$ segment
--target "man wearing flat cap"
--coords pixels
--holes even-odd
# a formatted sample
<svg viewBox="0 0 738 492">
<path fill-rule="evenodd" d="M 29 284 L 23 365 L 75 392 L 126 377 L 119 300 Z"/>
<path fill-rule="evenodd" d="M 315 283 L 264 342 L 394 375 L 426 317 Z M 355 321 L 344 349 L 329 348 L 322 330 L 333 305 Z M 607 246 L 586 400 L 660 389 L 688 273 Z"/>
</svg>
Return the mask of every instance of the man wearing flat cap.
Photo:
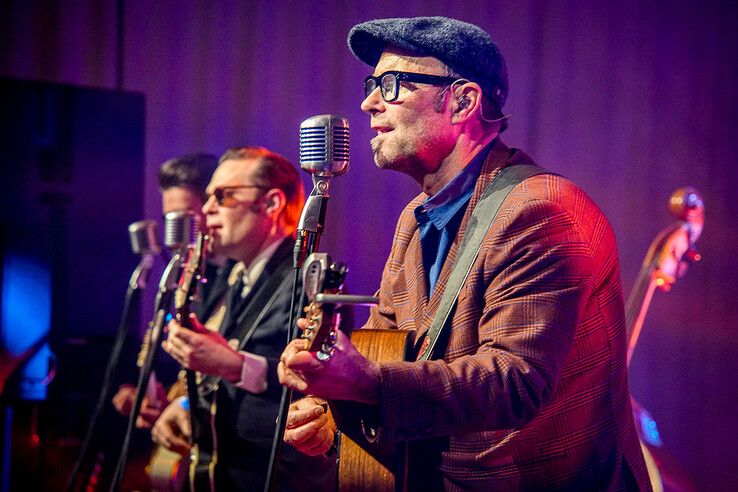
<svg viewBox="0 0 738 492">
<path fill-rule="evenodd" d="M 325 353 L 307 352 L 303 339 L 291 342 L 282 355 L 279 370 L 281 383 L 313 396 L 292 404 L 284 440 L 307 454 L 323 453 L 332 445 L 335 427 L 316 397 L 331 400 L 341 430 L 359 443 L 432 440 L 440 445 L 439 454 L 407 469 L 409 490 L 651 490 L 632 417 L 626 374 L 624 316 L 616 241 L 607 219 L 586 194 L 568 180 L 535 167 L 525 152 L 505 146 L 499 138 L 507 123 L 502 111 L 509 90 L 505 61 L 487 33 L 474 25 L 442 17 L 373 20 L 353 27 L 348 38 L 352 52 L 375 70 L 366 80 L 362 105 L 377 135 L 370 141 L 377 167 L 405 172 L 419 183 L 423 191 L 402 211 L 382 278 L 378 306 L 373 309 L 365 327 L 416 331 L 416 353 L 407 361 L 377 363 L 362 357 L 343 333 Z M 459 283 L 454 266 L 470 259 Z M 449 311 L 438 336 L 434 319 Z M 479 234 L 479 246 L 469 255 L 470 245 Z M 496 198 L 500 210 L 485 208 Z M 480 229 L 486 216 L 492 223 Z M 501 195 L 501 182 L 510 183 Z M 454 308 L 445 309 L 450 296 Z"/>
</svg>

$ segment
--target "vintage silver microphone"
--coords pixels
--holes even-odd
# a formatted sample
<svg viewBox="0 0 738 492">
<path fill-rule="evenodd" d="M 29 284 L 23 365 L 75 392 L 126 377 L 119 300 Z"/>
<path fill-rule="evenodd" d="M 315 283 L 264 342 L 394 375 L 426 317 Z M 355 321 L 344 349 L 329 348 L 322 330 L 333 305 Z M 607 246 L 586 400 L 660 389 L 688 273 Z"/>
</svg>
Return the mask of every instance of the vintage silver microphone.
<svg viewBox="0 0 738 492">
<path fill-rule="evenodd" d="M 141 259 L 130 280 L 129 285 L 133 288 L 137 288 L 142 289 L 146 287 L 155 256 L 160 255 L 161 249 L 157 233 L 157 225 L 155 221 L 147 219 L 131 223 L 128 228 L 131 247 L 133 253 L 141 256 Z"/>
<path fill-rule="evenodd" d="M 202 217 L 197 213 L 191 210 L 180 210 L 169 212 L 164 216 L 165 222 L 164 240 L 165 246 L 175 253 L 195 244 L 202 227 Z"/>
<path fill-rule="evenodd" d="M 297 227 L 297 238 L 294 251 L 294 268 L 299 269 L 308 255 L 316 250 L 324 227 L 326 209 L 329 196 L 329 179 L 345 173 L 349 166 L 349 124 L 347 119 L 337 115 L 316 115 L 302 122 L 300 126 L 300 167 L 312 175 L 314 187 L 307 199 Z"/>
<path fill-rule="evenodd" d="M 155 256 L 159 254 L 161 249 L 157 233 L 157 225 L 155 221 L 150 219 L 133 222 L 128 228 L 132 250 L 135 254 L 144 255 L 151 255 Z"/>
</svg>

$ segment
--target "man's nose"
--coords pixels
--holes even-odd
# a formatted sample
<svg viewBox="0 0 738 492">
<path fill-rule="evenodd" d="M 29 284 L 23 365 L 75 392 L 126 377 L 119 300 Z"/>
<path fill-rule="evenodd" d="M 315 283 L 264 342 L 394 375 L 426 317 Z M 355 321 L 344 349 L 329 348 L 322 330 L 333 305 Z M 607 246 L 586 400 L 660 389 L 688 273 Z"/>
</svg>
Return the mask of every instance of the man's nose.
<svg viewBox="0 0 738 492">
<path fill-rule="evenodd" d="M 370 94 L 365 97 L 361 104 L 361 110 L 369 114 L 375 114 L 384 111 L 384 101 L 381 95 L 381 91 L 378 85 Z"/>
</svg>

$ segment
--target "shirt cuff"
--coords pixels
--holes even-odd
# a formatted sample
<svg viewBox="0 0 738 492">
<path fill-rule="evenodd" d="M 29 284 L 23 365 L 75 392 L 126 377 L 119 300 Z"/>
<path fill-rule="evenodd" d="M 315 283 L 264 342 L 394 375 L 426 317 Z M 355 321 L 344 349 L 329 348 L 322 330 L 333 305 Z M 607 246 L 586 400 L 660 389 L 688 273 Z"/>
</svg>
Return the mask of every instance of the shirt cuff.
<svg viewBox="0 0 738 492">
<path fill-rule="evenodd" d="M 235 387 L 257 394 L 266 391 L 268 384 L 267 379 L 268 363 L 266 358 L 258 355 L 253 354 L 243 351 L 239 351 L 243 358 L 240 381 L 233 383 Z"/>
</svg>

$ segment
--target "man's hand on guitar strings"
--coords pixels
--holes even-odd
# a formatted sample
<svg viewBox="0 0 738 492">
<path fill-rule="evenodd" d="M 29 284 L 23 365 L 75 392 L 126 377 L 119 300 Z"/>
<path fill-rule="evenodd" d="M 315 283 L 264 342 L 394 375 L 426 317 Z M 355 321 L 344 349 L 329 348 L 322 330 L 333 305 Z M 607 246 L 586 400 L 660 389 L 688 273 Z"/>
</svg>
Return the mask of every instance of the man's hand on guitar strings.
<svg viewBox="0 0 738 492">
<path fill-rule="evenodd" d="M 281 356 L 277 370 L 280 382 L 287 387 L 302 393 L 315 395 L 327 399 L 348 400 L 372 404 L 377 403 L 380 373 L 378 365 L 361 355 L 342 331 L 337 330 L 336 344 L 329 360 L 319 360 L 315 353 L 305 350 L 306 341 L 301 339 L 294 340 L 288 344 Z M 298 327 L 304 329 L 307 325 L 307 320 L 301 318 L 298 322 Z"/>
<path fill-rule="evenodd" d="M 152 428 L 152 440 L 158 444 L 182 455 L 186 455 L 190 450 L 189 438 L 191 435 L 191 427 L 190 423 L 189 412 L 183 408 L 178 399 L 175 399 L 163 412 Z"/>
<path fill-rule="evenodd" d="M 185 368 L 220 377 L 231 382 L 240 381 L 243 362 L 243 356 L 231 347 L 222 335 L 207 330 L 193 314 L 189 319 L 193 329 L 186 328 L 173 319 L 168 325 L 168 337 L 162 344 L 163 349 Z"/>
<path fill-rule="evenodd" d="M 323 400 L 313 397 L 306 397 L 292 403 L 289 408 L 284 437 L 284 441 L 294 447 L 302 453 L 311 456 L 323 455 L 329 451 L 334 441 L 336 430 L 335 423 L 326 410 L 327 406 Z"/>
</svg>

